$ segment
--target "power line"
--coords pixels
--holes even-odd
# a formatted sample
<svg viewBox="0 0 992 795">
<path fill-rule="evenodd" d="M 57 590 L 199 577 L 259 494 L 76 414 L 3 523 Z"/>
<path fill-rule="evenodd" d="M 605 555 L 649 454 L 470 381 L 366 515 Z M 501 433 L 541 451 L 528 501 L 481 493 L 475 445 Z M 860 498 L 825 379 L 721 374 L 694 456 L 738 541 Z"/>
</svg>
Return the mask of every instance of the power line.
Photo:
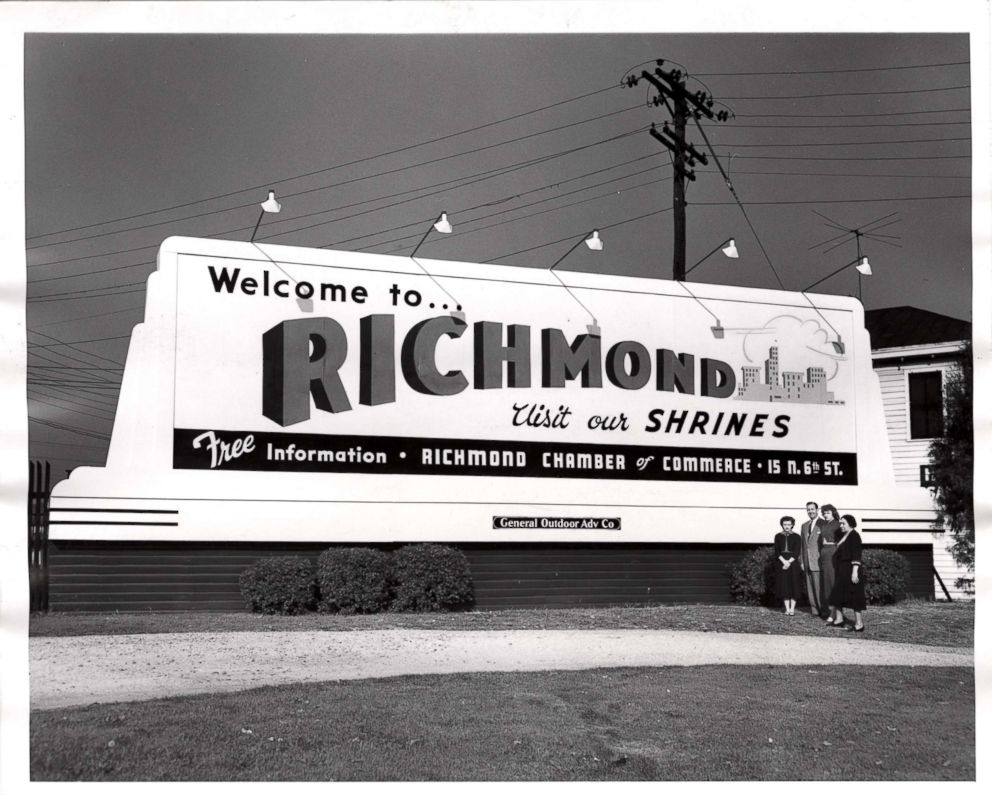
<svg viewBox="0 0 992 795">
<path fill-rule="evenodd" d="M 549 246 L 561 243 L 574 241 L 578 235 L 583 233 L 575 233 L 566 237 L 557 240 L 544 243 L 510 253 L 497 256 L 483 261 L 483 263 L 491 263 L 497 260 L 503 259 Z M 598 227 L 600 231 L 618 227 L 623 225 L 671 211 L 672 207 L 654 211 L 634 217 Z M 584 233 L 589 233 L 587 228 Z"/>
<path fill-rule="evenodd" d="M 94 275 L 100 273 L 112 272 L 142 266 L 154 265 L 154 261 L 143 261 L 145 262 L 136 263 L 108 268 L 91 270 L 81 273 L 63 275 L 55 277 L 49 277 L 37 279 L 31 278 L 28 284 L 33 285 L 53 281 Z"/>
<path fill-rule="evenodd" d="M 127 290 L 119 292 L 110 292 L 92 295 L 67 294 L 62 297 L 27 299 L 32 303 L 39 303 L 69 300 L 83 300 L 93 298 L 115 296 L 144 292 L 144 288 Z"/>
<path fill-rule="evenodd" d="M 706 146 L 712 155 L 716 165 L 724 179 L 726 185 L 734 199 L 760 248 L 774 275 L 781 289 L 785 289 L 783 284 L 765 248 L 752 223 L 742 202 L 735 189 L 729 176 L 724 170 L 700 122 L 696 119 L 696 125 L 704 139 Z"/>
<path fill-rule="evenodd" d="M 971 199 L 971 195 L 963 194 L 964 195 L 897 197 L 830 199 L 813 200 L 771 201 L 748 201 L 749 205 L 792 205 L 796 204 L 861 203 L 911 201 L 927 201 L 942 200 Z M 692 202 L 696 206 L 717 206 L 733 204 L 735 202 Z"/>
<path fill-rule="evenodd" d="M 108 435 L 92 431 L 76 428 L 52 421 L 34 417 L 29 417 L 29 422 L 33 422 L 60 430 L 62 430 L 97 439 L 110 442 L 110 438 Z"/>
<path fill-rule="evenodd" d="M 615 197 L 621 193 L 662 182 L 669 181 L 672 177 L 663 177 L 627 187 L 621 190 L 615 190 L 525 215 L 520 217 L 497 222 L 461 232 L 450 234 L 436 241 L 443 242 L 456 237 L 486 230 L 518 221 L 531 219 L 547 213 L 554 212 L 609 197 Z M 501 214 L 522 210 L 560 197 L 549 198 L 512 208 L 501 212 L 473 219 L 468 219 L 465 223 L 471 223 L 496 217 Z M 409 239 L 416 235 L 410 235 L 387 241 L 383 241 L 356 249 L 360 251 Z M 582 191 L 572 191 L 577 193 Z"/>
<path fill-rule="evenodd" d="M 93 314 L 78 316 L 71 318 L 59 320 L 32 326 L 35 328 L 42 328 L 57 325 L 63 325 L 67 323 L 84 320 L 104 317 L 127 312 L 143 310 L 145 306 L 142 304 L 137 306 L 108 312 L 104 312 Z M 82 276 L 87 274 L 78 274 Z"/>
<path fill-rule="evenodd" d="M 725 127 L 744 130 L 751 129 L 807 129 L 828 130 L 833 129 L 844 130 L 860 128 L 899 127 L 920 127 L 962 125 L 971 125 L 970 119 L 962 121 L 922 122 L 900 122 L 869 124 L 852 124 L 846 123 L 829 125 L 819 124 L 724 124 Z"/>
<path fill-rule="evenodd" d="M 358 159 L 285 178 L 268 181 L 264 183 L 230 192 L 140 213 L 86 225 L 39 234 L 26 238 L 30 240 L 90 228 L 120 221 L 129 220 L 154 214 L 182 208 L 222 198 L 226 198 L 250 191 L 263 189 L 268 186 L 275 185 L 366 162 L 473 132 L 540 112 L 583 99 L 617 88 L 614 84 L 597 90 L 531 110 L 506 117 L 470 128 Z M 252 205 L 242 205 L 242 208 Z"/>
<path fill-rule="evenodd" d="M 72 406 L 81 406 L 92 409 L 99 412 L 106 412 L 106 414 L 91 414 L 81 411 L 77 412 L 83 415 L 105 420 L 114 420 L 114 410 L 106 406 L 98 405 L 90 405 L 74 402 L 75 397 L 71 400 L 53 395 L 49 395 L 42 393 L 40 399 L 38 396 L 39 389 L 53 390 L 57 387 L 39 386 L 28 382 L 27 389 L 29 401 L 36 400 L 56 408 L 62 408 L 69 410 L 76 411 Z M 64 406 L 48 403 L 43 399 L 45 396 L 61 403 L 69 403 L 70 406 Z"/>
<path fill-rule="evenodd" d="M 881 67 L 875 67 L 817 70 L 795 70 L 762 72 L 698 73 L 698 76 L 706 77 L 719 76 L 756 76 L 797 75 L 825 74 L 871 72 L 915 69 L 970 65 L 970 61 L 962 61 L 933 64 L 905 65 Z"/>
<path fill-rule="evenodd" d="M 28 329 L 28 333 L 50 340 L 54 342 L 62 343 L 74 351 L 78 353 L 96 360 L 110 363 L 119 367 L 123 367 L 123 363 L 116 360 L 110 357 L 76 348 L 72 343 L 64 343 L 64 341 L 52 335 L 41 332 L 34 329 Z M 73 357 L 63 352 L 51 352 L 64 357 L 78 360 L 78 357 Z M 80 363 L 86 364 L 88 362 L 80 361 Z"/>
<path fill-rule="evenodd" d="M 458 222 L 459 226 L 495 217 L 502 214 L 535 206 L 542 203 L 559 199 L 611 183 L 648 173 L 660 167 L 653 167 L 639 171 L 627 174 L 543 199 L 474 218 L 467 218 Z M 459 208 L 458 213 L 461 220 L 461 214 L 488 207 L 496 206 L 505 202 L 567 183 L 579 179 L 583 179 L 594 174 L 615 168 L 611 167 L 607 169 L 601 169 L 597 172 L 591 172 L 546 186 L 540 187 L 498 200 L 486 202 L 472 207 Z M 343 244 L 357 240 L 403 229 L 421 227 L 431 220 L 426 219 L 359 236 L 328 244 L 324 247 Z M 387 241 L 382 241 L 355 250 L 363 250 L 415 237 L 420 232 Z M 457 237 L 464 233 L 457 233 L 446 235 L 445 239 Z M 633 162 L 656 156 L 652 154 L 629 162 Z M 630 190 L 638 186 L 628 186 L 625 190 Z M 577 203 L 569 203 L 561 207 L 572 206 Z M 614 191 L 607 195 L 613 195 L 618 191 Z M 470 231 L 480 231 L 476 229 Z"/>
<path fill-rule="evenodd" d="M 938 175 L 896 174 L 886 173 L 882 174 L 862 172 L 858 173 L 844 172 L 840 173 L 834 172 L 792 172 L 744 171 L 740 170 L 733 172 L 738 175 L 762 175 L 785 176 L 818 176 L 852 178 L 893 178 L 936 179 L 960 179 L 971 180 L 970 176 L 959 176 L 942 174 Z M 699 169 L 699 173 L 718 173 L 713 169 Z"/>
<path fill-rule="evenodd" d="M 147 283 L 143 281 L 115 285 L 110 285 L 101 287 L 50 293 L 46 294 L 27 296 L 27 302 L 44 299 L 49 299 L 58 296 L 71 296 L 82 295 L 107 290 L 113 292 L 121 288 L 139 286 L 143 286 Z"/>
<path fill-rule="evenodd" d="M 134 248 L 94 254 L 40 263 L 29 263 L 27 267 L 41 267 L 102 257 L 112 256 L 139 251 L 144 251 L 152 249 L 158 249 L 160 244 L 153 244 Z"/>
<path fill-rule="evenodd" d="M 451 181 L 458 182 L 464 179 L 472 180 L 456 186 L 456 188 L 461 188 L 526 168 L 532 165 L 543 163 L 581 151 L 626 138 L 641 132 L 646 128 L 642 127 L 637 129 L 591 143 L 519 163 Z M 419 196 L 390 203 L 349 215 L 341 216 L 312 224 L 263 236 L 260 240 L 268 240 L 278 236 L 294 233 L 341 221 L 364 216 L 389 208 L 416 201 L 445 192 L 441 190 L 423 194 Z M 344 206 L 309 214 L 316 215 L 336 209 L 344 209 Z M 401 195 L 412 191 L 405 191 L 395 195 Z M 417 190 L 426 189 L 434 186 L 427 186 Z M 472 176 L 479 176 L 479 179 L 473 179 Z M 589 174 L 599 173 L 595 171 Z M 369 201 L 375 201 L 385 197 Z M 299 218 L 308 216 L 296 216 Z"/>
<path fill-rule="evenodd" d="M 36 439 L 31 439 L 28 443 L 32 446 L 36 445 L 57 446 L 90 449 L 106 451 L 108 447 L 97 445 L 89 445 L 81 443 L 74 443 L 58 442 Z"/>
<path fill-rule="evenodd" d="M 40 351 L 31 349 L 27 351 L 28 357 L 36 357 L 43 361 L 51 363 L 56 366 L 62 366 L 65 364 L 54 357 L 59 357 L 68 359 L 72 362 L 87 364 L 86 360 L 70 357 L 72 356 L 63 352 L 51 351 Z M 107 376 L 109 381 L 109 367 Z M 28 367 L 32 366 L 29 362 Z"/>
<path fill-rule="evenodd" d="M 836 113 L 824 114 L 810 114 L 766 113 L 762 114 L 746 113 L 735 113 L 733 118 L 829 118 L 833 119 L 866 118 L 932 114 L 938 113 L 943 114 L 961 112 L 971 113 L 971 108 L 953 108 L 947 109 L 868 113 L 857 114 L 845 113 L 841 115 Z"/>
<path fill-rule="evenodd" d="M 562 156 L 616 141 L 628 137 L 635 135 L 647 129 L 647 126 L 642 126 L 635 129 L 588 144 L 576 147 L 560 152 L 534 159 L 534 162 L 542 162 Z M 44 263 L 35 263 L 28 267 L 34 267 L 48 265 L 61 264 L 99 257 L 113 256 L 119 254 L 158 248 L 159 247 L 154 245 L 116 251 L 71 258 L 67 258 Z M 373 177 L 386 175 L 409 169 L 427 163 L 432 163 L 437 162 L 477 151 L 502 145 L 510 142 L 505 142 L 500 144 L 496 144 L 469 152 L 446 156 L 438 159 L 396 169 L 346 181 L 338 184 L 338 186 L 361 180 L 369 179 Z M 261 239 L 269 239 L 278 235 L 301 231 L 335 221 L 356 217 L 380 210 L 385 208 L 381 207 L 359 213 L 323 222 L 313 225 L 296 228 L 285 232 L 280 232 L 275 235 L 268 235 Z M 227 230 L 222 232 L 212 233 L 211 237 L 245 231 L 252 227 L 248 226 Z M 515 171 L 517 167 L 524 164 L 515 164 L 504 168 Z M 325 187 L 312 190 L 325 190 L 328 186 Z M 545 131 L 537 134 L 543 134 L 550 131 Z M 399 201 L 397 204 L 404 203 Z"/>
<path fill-rule="evenodd" d="M 481 147 L 412 164 L 366 176 L 358 177 L 331 184 L 284 194 L 285 199 L 333 189 L 385 175 L 398 173 L 422 166 L 503 146 L 599 120 L 635 110 L 643 109 L 641 104 L 564 125 L 560 125 L 536 132 Z M 236 207 L 210 211 L 118 230 L 98 233 L 41 245 L 29 247 L 31 249 L 55 246 L 125 233 L 188 220 L 196 220 L 212 215 L 254 206 L 254 202 Z"/>
<path fill-rule="evenodd" d="M 70 397 L 77 401 L 81 401 L 81 405 L 108 411 L 115 412 L 116 404 L 116 400 L 105 395 L 83 395 L 74 390 L 70 391 L 62 387 L 43 385 L 32 383 L 31 386 L 37 390 L 46 390 Z"/>
<path fill-rule="evenodd" d="M 130 333 L 127 334 L 109 337 L 80 340 L 74 340 L 67 342 L 63 342 L 44 344 L 28 343 L 27 347 L 32 350 L 40 348 L 44 349 L 75 344 L 106 341 L 130 338 Z"/>
<path fill-rule="evenodd" d="M 742 155 L 735 155 L 735 159 L 787 160 L 801 160 L 834 161 L 842 162 L 847 161 L 876 161 L 899 160 L 922 160 L 927 161 L 949 159 L 971 159 L 971 154 L 965 155 L 937 155 L 925 156 L 921 155 L 903 156 L 830 157 L 818 156 L 802 156 L 780 155 L 776 156 Z"/>
<path fill-rule="evenodd" d="M 64 411 L 68 411 L 79 414 L 82 416 L 99 419 L 104 422 L 113 421 L 113 416 L 103 416 L 83 411 L 77 408 L 72 408 L 48 401 L 40 397 L 28 395 L 28 403 L 33 401 Z"/>
<path fill-rule="evenodd" d="M 110 368 L 91 366 L 53 365 L 37 365 L 27 364 L 28 371 L 56 370 L 60 372 L 89 371 L 111 372 Z M 119 372 L 124 368 L 117 368 Z"/>
<path fill-rule="evenodd" d="M 723 100 L 771 100 L 794 99 L 806 99 L 830 97 L 871 96 L 880 95 L 884 96 L 935 92 L 966 89 L 970 89 L 971 85 L 963 85 L 933 88 L 901 90 L 889 90 L 858 92 L 844 92 L 798 95 L 789 95 L 781 94 L 761 96 L 724 96 Z"/>
<path fill-rule="evenodd" d="M 834 146 L 894 145 L 912 143 L 947 143 L 967 141 L 971 141 L 970 136 L 961 138 L 914 139 L 871 141 L 859 141 L 812 143 L 776 143 L 772 144 L 766 143 L 716 143 L 714 146 L 740 148 L 792 148 Z"/>
</svg>

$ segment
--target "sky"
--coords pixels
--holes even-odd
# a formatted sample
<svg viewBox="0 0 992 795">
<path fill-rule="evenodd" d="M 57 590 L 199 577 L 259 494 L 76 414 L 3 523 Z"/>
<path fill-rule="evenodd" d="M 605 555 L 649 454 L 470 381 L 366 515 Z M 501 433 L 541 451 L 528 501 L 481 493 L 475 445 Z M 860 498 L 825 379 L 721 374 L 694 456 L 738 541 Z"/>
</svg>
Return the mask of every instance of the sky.
<svg viewBox="0 0 992 795">
<path fill-rule="evenodd" d="M 159 244 L 171 234 L 248 240 L 269 187 L 275 190 L 284 210 L 263 220 L 256 241 L 408 255 L 441 209 L 448 212 L 456 234 L 426 240 L 422 257 L 547 268 L 589 229 L 600 229 L 607 248 L 595 258 L 582 248 L 562 268 L 671 279 L 673 254 L 672 169 L 667 152 L 646 130 L 670 115 L 652 104 L 646 84 L 622 88 L 622 79 L 662 60 L 690 73 L 689 87 L 707 92 L 733 117 L 690 126 L 688 139 L 709 157 L 687 189 L 687 266 L 734 236 L 741 258 L 706 257 L 689 281 L 801 290 L 856 259 L 855 229 L 864 228 L 860 252 L 870 258 L 873 275 L 860 280 L 851 266 L 816 287 L 818 292 L 861 296 L 866 309 L 909 305 L 971 321 L 972 291 L 970 42 L 967 33 L 634 34 L 246 35 L 39 33 L 24 38 L 25 226 L 30 457 L 51 461 L 57 478 L 74 465 L 103 463 L 131 328 L 141 320 L 145 286 Z M 733 194 L 714 162 L 714 154 L 730 177 Z"/>
</svg>

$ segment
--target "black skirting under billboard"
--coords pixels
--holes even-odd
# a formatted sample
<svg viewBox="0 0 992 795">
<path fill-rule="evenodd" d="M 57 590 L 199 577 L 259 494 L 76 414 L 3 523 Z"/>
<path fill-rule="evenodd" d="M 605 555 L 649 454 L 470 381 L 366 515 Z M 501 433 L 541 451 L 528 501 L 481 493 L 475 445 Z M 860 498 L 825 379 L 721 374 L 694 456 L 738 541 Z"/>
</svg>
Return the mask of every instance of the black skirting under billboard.
<svg viewBox="0 0 992 795">
<path fill-rule="evenodd" d="M 454 545 L 467 555 L 474 580 L 476 609 L 701 603 L 718 604 L 730 602 L 728 565 L 738 561 L 757 546 L 752 544 L 466 543 Z M 227 542 L 157 542 L 53 541 L 50 556 L 50 606 L 52 611 L 245 610 L 237 582 L 241 572 L 261 557 L 277 555 L 300 555 L 314 559 L 331 545 Z M 932 544 L 925 543 L 893 546 L 866 544 L 867 548 L 893 548 L 910 562 L 909 594 L 922 599 L 934 599 Z M 392 545 L 374 545 L 387 551 Z"/>
</svg>

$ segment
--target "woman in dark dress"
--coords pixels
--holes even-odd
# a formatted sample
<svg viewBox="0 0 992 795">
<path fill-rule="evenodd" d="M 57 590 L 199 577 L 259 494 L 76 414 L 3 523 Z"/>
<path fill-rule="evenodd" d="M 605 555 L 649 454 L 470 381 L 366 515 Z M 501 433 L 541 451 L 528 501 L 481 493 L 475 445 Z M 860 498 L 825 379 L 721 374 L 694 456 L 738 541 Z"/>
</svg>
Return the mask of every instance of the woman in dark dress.
<svg viewBox="0 0 992 795">
<path fill-rule="evenodd" d="M 862 539 L 856 530 L 857 522 L 852 515 L 847 514 L 840 518 L 841 535 L 838 540 L 834 556 L 835 572 L 834 584 L 829 601 L 835 626 L 842 626 L 845 620 L 843 611 L 845 607 L 854 610 L 854 627 L 846 626 L 847 631 L 864 632 L 863 612 L 866 608 L 865 583 L 861 571 Z"/>
<path fill-rule="evenodd" d="M 831 504 L 824 504 L 820 510 L 824 521 L 819 525 L 821 533 L 820 540 L 820 568 L 822 583 L 822 592 L 826 596 L 828 605 L 831 605 L 829 598 L 833 588 L 835 575 L 834 556 L 840 527 L 838 510 Z M 833 619 L 835 612 L 831 606 L 826 622 L 829 626 L 834 623 Z M 841 624 L 844 618 L 840 618 Z"/>
<path fill-rule="evenodd" d="M 799 534 L 792 532 L 795 522 L 792 516 L 784 516 L 779 520 L 782 531 L 776 534 L 774 541 L 776 585 L 776 595 L 783 600 L 786 615 L 794 615 L 795 603 L 802 588 L 802 582 L 799 561 L 801 542 Z"/>
</svg>

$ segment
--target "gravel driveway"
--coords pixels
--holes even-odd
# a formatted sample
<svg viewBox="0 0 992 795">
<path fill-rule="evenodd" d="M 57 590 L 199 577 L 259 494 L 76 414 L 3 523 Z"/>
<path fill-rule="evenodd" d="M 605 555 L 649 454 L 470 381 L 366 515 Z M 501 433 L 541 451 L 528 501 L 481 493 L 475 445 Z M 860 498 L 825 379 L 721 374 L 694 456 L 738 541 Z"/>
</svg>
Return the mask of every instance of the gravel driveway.
<svg viewBox="0 0 992 795">
<path fill-rule="evenodd" d="M 420 674 L 495 671 L 524 671 L 633 666 L 676 666 L 726 664 L 974 666 L 972 649 L 899 644 L 849 636 L 830 638 L 656 630 L 583 630 L 448 631 L 395 629 L 375 631 L 323 632 L 222 632 L 30 638 L 31 709 L 48 709 L 101 702 L 130 701 L 200 693 L 235 691 L 269 685 Z"/>
</svg>

